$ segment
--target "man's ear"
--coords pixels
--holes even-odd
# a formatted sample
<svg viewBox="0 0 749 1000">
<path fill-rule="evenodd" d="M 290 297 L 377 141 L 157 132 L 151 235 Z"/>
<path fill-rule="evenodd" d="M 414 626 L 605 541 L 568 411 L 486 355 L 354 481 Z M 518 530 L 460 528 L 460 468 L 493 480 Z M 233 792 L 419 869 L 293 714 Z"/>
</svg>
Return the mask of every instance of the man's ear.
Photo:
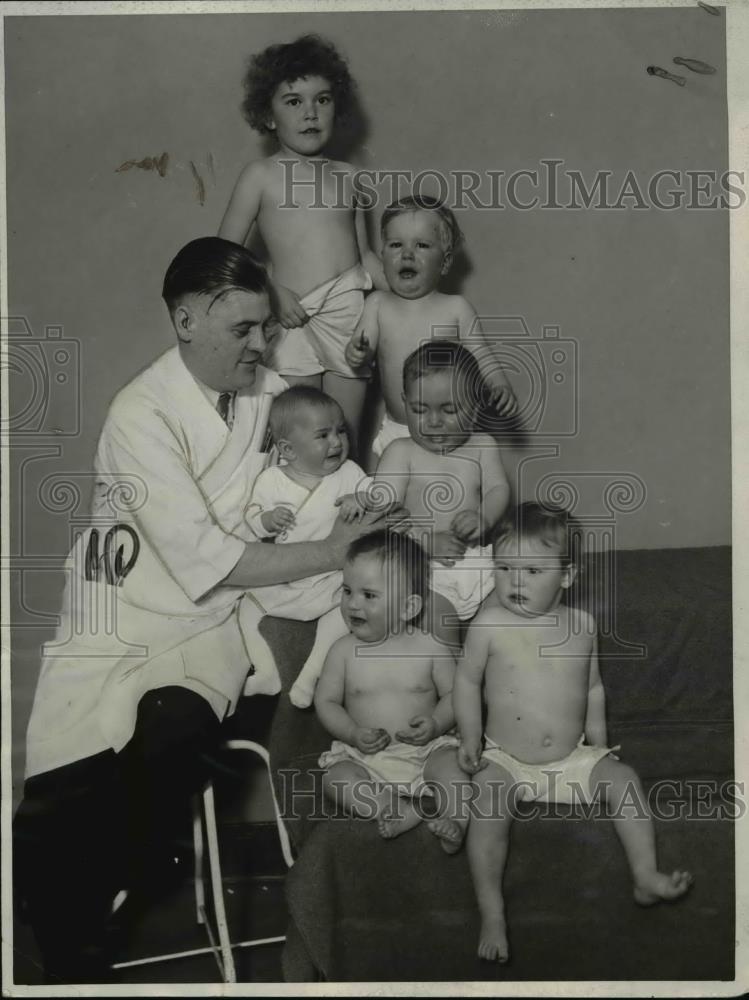
<svg viewBox="0 0 749 1000">
<path fill-rule="evenodd" d="M 401 621 L 406 622 L 414 620 L 420 613 L 423 607 L 423 600 L 421 596 L 416 594 L 411 594 L 404 600 L 400 615 Z"/>
<path fill-rule="evenodd" d="M 447 250 L 444 254 L 440 274 L 442 275 L 446 275 L 450 269 L 452 265 L 453 261 L 453 254 L 451 250 Z"/>
<path fill-rule="evenodd" d="M 578 570 L 576 566 L 572 563 L 570 563 L 564 568 L 561 586 L 565 589 L 570 588 L 577 576 Z"/>
<path fill-rule="evenodd" d="M 190 309 L 187 305 L 181 304 L 175 308 L 172 318 L 173 323 L 179 339 L 182 343 L 188 343 L 192 341 L 194 330 L 194 317 Z"/>
</svg>

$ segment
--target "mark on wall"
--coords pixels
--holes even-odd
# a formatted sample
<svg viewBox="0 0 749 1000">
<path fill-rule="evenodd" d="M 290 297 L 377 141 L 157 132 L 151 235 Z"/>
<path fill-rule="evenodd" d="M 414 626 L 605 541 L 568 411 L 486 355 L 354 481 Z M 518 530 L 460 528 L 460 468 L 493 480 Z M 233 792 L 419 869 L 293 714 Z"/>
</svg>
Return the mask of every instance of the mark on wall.
<svg viewBox="0 0 749 1000">
<path fill-rule="evenodd" d="M 135 167 L 140 169 L 152 171 L 156 170 L 162 178 L 166 175 L 169 162 L 169 154 L 165 152 L 158 157 L 153 157 L 149 156 L 139 160 L 132 159 L 124 162 L 116 168 L 115 172 L 123 172 L 131 169 Z"/>
<path fill-rule="evenodd" d="M 198 201 L 201 206 L 205 205 L 205 197 L 206 193 L 205 184 L 193 161 L 190 159 L 189 164 L 195 181 L 196 189 L 196 196 Z"/>
<path fill-rule="evenodd" d="M 647 73 L 652 76 L 657 76 L 664 79 L 669 80 L 683 87 L 687 81 L 684 77 L 670 73 L 661 67 L 655 66 L 647 66 Z"/>
<path fill-rule="evenodd" d="M 699 60 L 677 56 L 672 60 L 675 64 L 683 66 L 696 73 L 708 75 L 716 73 L 716 69 L 711 65 Z"/>
<path fill-rule="evenodd" d="M 124 162 L 114 170 L 117 173 L 123 172 L 136 168 L 148 171 L 157 171 L 162 178 L 166 175 L 170 162 L 169 154 L 165 152 L 158 157 L 147 156 L 139 160 L 131 159 Z M 188 160 L 187 163 L 176 161 L 177 172 L 182 171 L 189 167 L 194 184 L 195 197 L 201 207 L 206 203 L 206 182 L 194 160 Z M 216 186 L 216 163 L 213 154 L 210 150 L 205 157 L 205 168 L 208 172 L 212 186 Z"/>
<path fill-rule="evenodd" d="M 698 5 L 704 10 L 708 13 L 716 16 L 720 16 L 720 12 L 719 8 L 715 7 L 708 3 L 698 0 Z"/>
</svg>

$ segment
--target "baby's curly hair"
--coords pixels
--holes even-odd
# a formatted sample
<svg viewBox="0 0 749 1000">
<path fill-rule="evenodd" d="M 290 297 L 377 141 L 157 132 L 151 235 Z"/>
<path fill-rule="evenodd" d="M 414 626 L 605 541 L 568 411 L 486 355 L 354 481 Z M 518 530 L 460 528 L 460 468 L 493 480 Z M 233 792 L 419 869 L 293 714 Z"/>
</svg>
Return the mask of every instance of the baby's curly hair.
<svg viewBox="0 0 749 1000">
<path fill-rule="evenodd" d="M 355 83 L 349 72 L 346 61 L 340 56 L 333 44 L 314 34 L 307 34 L 290 43 L 273 45 L 252 57 L 249 67 L 244 79 L 245 98 L 241 105 L 243 114 L 252 128 L 262 134 L 272 133 L 267 124 L 271 114 L 271 100 L 280 84 L 312 76 L 319 76 L 328 81 L 332 90 L 337 118 L 345 118 L 351 108 Z"/>
</svg>

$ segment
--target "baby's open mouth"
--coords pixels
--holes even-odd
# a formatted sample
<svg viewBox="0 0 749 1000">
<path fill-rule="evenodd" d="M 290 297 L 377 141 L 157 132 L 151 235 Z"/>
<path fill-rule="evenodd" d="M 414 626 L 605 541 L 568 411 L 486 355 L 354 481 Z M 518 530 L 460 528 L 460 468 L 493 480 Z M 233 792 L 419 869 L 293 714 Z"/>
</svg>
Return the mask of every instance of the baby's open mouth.
<svg viewBox="0 0 749 1000">
<path fill-rule="evenodd" d="M 401 268 L 399 271 L 399 276 L 405 278 L 411 278 L 415 277 L 417 273 L 415 269 L 411 268 Z"/>
</svg>

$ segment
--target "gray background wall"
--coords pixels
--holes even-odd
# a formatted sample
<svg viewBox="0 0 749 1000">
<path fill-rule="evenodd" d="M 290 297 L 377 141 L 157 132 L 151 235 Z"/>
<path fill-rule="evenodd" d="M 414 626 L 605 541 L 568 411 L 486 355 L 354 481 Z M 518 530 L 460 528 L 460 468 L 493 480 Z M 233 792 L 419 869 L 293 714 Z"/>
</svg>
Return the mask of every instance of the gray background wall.
<svg viewBox="0 0 749 1000">
<path fill-rule="evenodd" d="M 369 127 L 355 158 L 363 166 L 384 169 L 496 170 L 535 169 L 543 158 L 560 158 L 592 180 L 595 170 L 610 169 L 619 183 L 630 168 L 644 187 L 657 169 L 727 169 L 724 22 L 695 7 L 679 9 L 405 13 L 8 18 L 5 22 L 9 313 L 29 320 L 24 356 L 45 350 L 52 373 L 41 431 L 14 437 L 11 492 L 14 618 L 14 760 L 20 766 L 23 736 L 37 673 L 39 643 L 51 635 L 62 584 L 59 562 L 88 503 L 88 477 L 98 432 L 114 392 L 173 342 L 159 293 L 165 264 L 184 241 L 216 231 L 239 168 L 261 152 L 261 144 L 239 116 L 240 80 L 249 53 L 313 30 L 333 40 L 349 59 Z M 460 212 L 467 253 L 453 281 L 484 315 L 523 316 L 533 337 L 550 324 L 578 346 L 578 396 L 572 399 L 569 380 L 547 400 L 547 439 L 507 446 L 507 467 L 524 495 L 551 473 L 576 484 L 582 514 L 604 512 L 603 486 L 625 473 L 644 482 L 647 496 L 639 508 L 616 518 L 616 544 L 625 548 L 717 545 L 730 542 L 730 448 L 727 212 L 714 211 L 505 211 Z M 685 89 L 644 73 L 650 63 L 669 67 L 674 54 L 695 56 L 718 67 L 716 76 L 689 76 Z M 12 373 L 11 414 L 36 413 L 31 367 Z M 79 344 L 79 374 L 44 339 L 46 326 L 56 326 Z M 170 157 L 167 176 L 137 169 L 115 173 L 122 162 L 165 153 Z M 556 437 L 576 399 L 581 419 L 575 436 Z M 199 205 L 190 160 L 205 181 L 205 205 Z M 75 483 L 73 493 L 54 488 L 58 479 Z M 33 430 L 33 420 L 17 419 L 15 430 Z"/>
</svg>

